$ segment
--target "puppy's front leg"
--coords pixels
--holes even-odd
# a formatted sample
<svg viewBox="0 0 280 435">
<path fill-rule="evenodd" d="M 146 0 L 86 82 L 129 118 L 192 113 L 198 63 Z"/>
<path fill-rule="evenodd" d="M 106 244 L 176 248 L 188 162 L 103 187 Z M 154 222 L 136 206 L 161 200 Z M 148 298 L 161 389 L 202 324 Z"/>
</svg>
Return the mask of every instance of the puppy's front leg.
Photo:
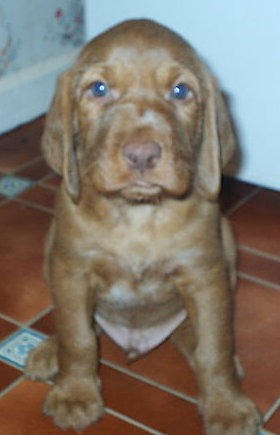
<svg viewBox="0 0 280 435">
<path fill-rule="evenodd" d="M 234 362 L 233 339 L 229 284 L 225 266 L 222 260 L 209 267 L 205 261 L 203 269 L 188 271 L 184 280 L 184 274 L 182 274 L 179 288 L 186 305 L 196 340 L 196 345 L 194 351 L 194 365 L 201 391 L 200 408 L 204 421 L 207 435 L 257 435 L 260 418 L 256 406 L 243 392 L 237 375 Z"/>
<path fill-rule="evenodd" d="M 51 276 L 50 280 L 54 298 L 58 346 L 58 353 L 59 373 L 54 387 L 47 396 L 44 406 L 44 413 L 53 416 L 55 423 L 62 428 L 72 428 L 76 430 L 81 430 L 97 420 L 103 415 L 103 404 L 98 388 L 97 365 L 97 348 L 96 337 L 91 327 L 94 298 L 89 293 L 84 275 L 73 272 L 72 267 L 66 267 L 63 262 L 57 259 L 52 259 Z"/>
</svg>

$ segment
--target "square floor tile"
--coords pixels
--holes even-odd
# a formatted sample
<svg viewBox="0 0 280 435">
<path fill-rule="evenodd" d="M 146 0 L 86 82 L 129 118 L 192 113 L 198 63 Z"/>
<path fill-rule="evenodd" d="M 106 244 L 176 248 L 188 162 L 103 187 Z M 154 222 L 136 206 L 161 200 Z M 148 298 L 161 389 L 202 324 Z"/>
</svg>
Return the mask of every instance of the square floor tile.
<svg viewBox="0 0 280 435">
<path fill-rule="evenodd" d="M 0 301 L 1 313 L 23 323 L 28 322 L 38 315 L 51 304 L 50 293 L 43 279 L 42 267 L 43 257 L 43 249 L 46 233 L 52 216 L 48 213 L 12 201 L 8 201 L 7 203 L 1 206 L 0 221 L 1 235 L 0 254 L 1 258 L 0 267 L 1 284 Z"/>
<path fill-rule="evenodd" d="M 105 405 L 112 409 L 133 419 L 140 421 L 150 427 L 165 434 L 179 435 L 188 434 L 202 435 L 203 431 L 202 426 L 202 421 L 198 413 L 196 405 L 145 383 L 105 366 L 101 364 L 99 373 L 103 384 L 103 393 Z"/>
<path fill-rule="evenodd" d="M 22 126 L 10 132 L 5 134 L 0 137 L 0 170 L 6 174 L 13 172 L 21 167 L 25 164 L 40 156 L 41 152 L 40 146 L 43 129 L 44 119 L 40 118 L 31 123 Z"/>
<path fill-rule="evenodd" d="M 46 207 L 51 210 L 53 207 L 55 197 L 55 193 L 53 189 L 49 188 L 45 188 L 41 186 L 37 185 L 35 185 L 27 191 L 22 193 L 20 196 L 20 199 L 26 200 L 33 203 Z"/>
<path fill-rule="evenodd" d="M 266 189 L 263 189 L 230 216 L 230 220 L 233 226 L 239 244 L 270 254 L 277 257 L 280 257 L 280 246 L 279 242 L 280 238 L 280 197 L 279 192 Z"/>
<path fill-rule="evenodd" d="M 10 198 L 14 198 L 15 197 L 33 185 L 33 181 L 20 177 L 11 175 L 7 175 L 0 179 L 0 193 L 6 197 Z"/>
<path fill-rule="evenodd" d="M 29 351 L 41 343 L 45 338 L 45 336 L 29 330 L 21 330 L 0 344 L 0 358 L 23 370 Z"/>
<path fill-rule="evenodd" d="M 10 334 L 14 332 L 18 329 L 17 326 L 10 322 L 5 320 L 5 319 L 0 318 L 0 342 L 10 335 Z"/>
<path fill-rule="evenodd" d="M 61 184 L 62 177 L 59 175 L 55 173 L 51 173 L 51 175 L 47 177 L 43 180 L 43 184 L 46 185 L 50 186 L 55 189 L 59 187 Z"/>
<path fill-rule="evenodd" d="M 265 426 L 265 428 L 273 433 L 278 434 L 280 433 L 280 408 L 278 408 L 278 410 L 274 413 Z"/>
<path fill-rule="evenodd" d="M 181 353 L 170 340 L 167 341 L 146 355 L 132 362 L 128 363 L 127 358 L 127 354 L 123 351 L 110 339 L 103 333 L 100 340 L 101 358 L 131 371 L 141 376 L 151 379 L 155 382 L 178 391 L 192 398 L 196 398 L 199 394 L 198 390 L 197 381 L 194 374 Z"/>
<path fill-rule="evenodd" d="M 20 370 L 13 367 L 1 361 L 0 362 L 0 391 L 1 391 L 8 387 L 16 380 L 20 377 L 22 376 L 22 372 Z M 1 428 L 0 431 L 1 433 Z"/>
<path fill-rule="evenodd" d="M 222 182 L 222 188 L 220 196 L 220 203 L 222 212 L 228 214 L 240 201 L 244 200 L 256 190 L 256 186 L 241 181 L 233 178 L 224 176 Z"/>
<path fill-rule="evenodd" d="M 54 335 L 56 330 L 55 325 L 54 314 L 53 310 L 46 315 L 44 316 L 39 320 L 32 324 L 32 329 L 38 330 L 38 331 L 48 335 Z"/>
<path fill-rule="evenodd" d="M 280 259 L 274 258 L 276 259 L 263 256 L 261 252 L 260 253 L 256 253 L 245 248 L 241 247 L 239 250 L 239 270 L 242 272 L 252 276 L 257 277 L 266 281 L 271 282 L 280 286 Z"/>
<path fill-rule="evenodd" d="M 21 177 L 37 181 L 40 180 L 52 172 L 50 168 L 43 159 L 42 157 L 40 160 L 27 167 L 16 172 L 17 175 Z"/>
<path fill-rule="evenodd" d="M 42 410 L 42 403 L 51 387 L 43 383 L 24 381 L 17 386 L 0 400 L 0 431 L 1 435 L 75 435 L 78 433 L 70 429 L 65 431 L 56 426 L 51 419 L 43 415 Z M 102 419 L 80 433 L 83 435 L 110 435 L 114 434 L 127 435 L 146 435 L 150 433 L 116 417 L 112 415 L 106 414 Z"/>
<path fill-rule="evenodd" d="M 279 315 L 280 309 L 280 292 L 250 281 L 242 279 L 236 294 L 235 314 L 236 340 L 237 351 L 241 360 L 245 372 L 245 376 L 243 385 L 250 397 L 255 400 L 262 412 L 267 412 L 279 397 L 280 391 L 280 385 L 278 381 L 280 378 L 280 354 L 279 341 L 280 319 Z"/>
</svg>

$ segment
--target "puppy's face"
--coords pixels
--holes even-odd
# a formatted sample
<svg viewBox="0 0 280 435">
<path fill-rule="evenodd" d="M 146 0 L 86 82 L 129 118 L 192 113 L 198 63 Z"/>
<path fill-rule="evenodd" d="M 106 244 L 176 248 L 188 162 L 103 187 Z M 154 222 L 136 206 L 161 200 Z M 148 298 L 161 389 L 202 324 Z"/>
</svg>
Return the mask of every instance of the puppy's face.
<svg viewBox="0 0 280 435">
<path fill-rule="evenodd" d="M 95 62 L 81 75 L 78 86 L 78 101 L 76 108 L 81 142 L 84 146 L 84 152 L 81 161 L 82 175 L 85 183 L 93 184 L 98 191 L 107 194 L 116 194 L 135 200 L 150 200 L 162 195 L 180 196 L 185 194 L 191 186 L 195 164 L 196 148 L 201 136 L 201 92 L 198 80 L 191 70 L 177 61 L 168 50 L 156 47 L 152 49 L 152 44 L 146 43 L 144 47 L 135 47 L 125 43 L 121 46 L 112 48 L 103 60 Z"/>
<path fill-rule="evenodd" d="M 81 187 L 109 196 L 119 196 L 134 201 L 155 201 L 163 197 L 181 198 L 187 195 L 194 187 L 207 197 L 215 197 L 219 189 L 220 167 L 220 152 L 227 157 L 231 154 L 231 145 L 228 140 L 232 135 L 227 116 L 222 116 L 220 129 L 226 139 L 222 151 L 219 142 L 217 111 L 225 108 L 212 78 L 195 53 L 183 39 L 168 29 L 146 20 L 120 24 L 92 41 L 85 47 L 73 68 L 60 78 L 56 95 L 48 116 L 43 142 L 43 147 L 47 159 L 53 168 L 62 174 L 71 195 L 77 196 Z"/>
</svg>

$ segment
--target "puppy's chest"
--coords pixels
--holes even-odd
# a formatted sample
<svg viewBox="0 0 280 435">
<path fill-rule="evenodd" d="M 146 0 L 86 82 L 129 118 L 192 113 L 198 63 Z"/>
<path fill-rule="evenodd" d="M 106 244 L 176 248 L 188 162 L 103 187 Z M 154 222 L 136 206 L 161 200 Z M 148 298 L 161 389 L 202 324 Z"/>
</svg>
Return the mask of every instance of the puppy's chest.
<svg viewBox="0 0 280 435">
<path fill-rule="evenodd" d="M 91 260 L 90 272 L 93 285 L 95 280 L 98 279 L 98 299 L 109 302 L 116 305 L 139 305 L 147 303 L 156 305 L 173 297 L 176 292 L 176 280 L 183 267 L 185 277 L 187 277 L 188 269 L 192 267 L 200 255 L 200 250 L 196 248 L 183 246 L 179 249 L 174 242 L 163 242 L 159 243 L 148 239 L 139 238 L 132 240 L 127 239 L 124 243 L 114 246 L 111 242 L 108 247 L 99 247 L 89 253 Z"/>
<path fill-rule="evenodd" d="M 161 261 L 157 263 L 151 264 L 144 259 L 140 259 L 132 256 L 128 259 L 115 259 L 109 256 L 100 257 L 98 261 L 93 262 L 91 272 L 93 276 L 97 276 L 100 280 L 100 284 L 98 292 L 98 299 L 103 300 L 119 305 L 130 305 L 148 303 L 156 303 L 165 299 L 172 291 L 171 265 L 166 261 Z"/>
<path fill-rule="evenodd" d="M 172 234 L 167 234 L 163 231 L 151 231 L 148 225 L 138 226 L 137 231 L 128 227 L 114 229 L 108 234 L 103 234 L 95 239 L 94 248 L 88 251 L 88 259 L 90 263 L 90 283 L 92 288 L 96 288 L 96 302 L 95 319 L 104 331 L 119 345 L 135 356 L 146 352 L 159 344 L 171 334 L 185 318 L 187 314 L 176 287 L 176 281 L 183 265 L 185 276 L 187 273 L 187 269 L 193 265 L 200 252 L 185 242 L 185 234 L 174 230 Z"/>
<path fill-rule="evenodd" d="M 167 261 L 163 261 L 153 264 L 149 264 L 136 258 L 128 260 L 124 264 L 112 258 L 108 257 L 102 259 L 102 268 L 100 262 L 95 263 L 92 273 L 100 279 L 100 286 L 97 293 L 97 301 L 95 315 L 95 319 L 104 331 L 119 345 L 127 351 L 132 358 L 144 353 L 155 347 L 167 338 L 179 325 L 186 318 L 186 311 L 174 287 L 174 283 L 171 277 L 171 264 Z"/>
</svg>

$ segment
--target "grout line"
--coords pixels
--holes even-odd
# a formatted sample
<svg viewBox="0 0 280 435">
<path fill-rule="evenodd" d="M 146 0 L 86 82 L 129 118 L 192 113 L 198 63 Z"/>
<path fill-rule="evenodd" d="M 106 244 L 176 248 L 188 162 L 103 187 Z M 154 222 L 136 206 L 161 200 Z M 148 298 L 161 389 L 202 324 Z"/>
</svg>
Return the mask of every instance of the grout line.
<svg viewBox="0 0 280 435">
<path fill-rule="evenodd" d="M 55 214 L 55 212 L 54 210 L 36 203 L 35 203 L 25 200 L 15 197 L 17 198 L 13 198 L 14 201 L 25 206 L 26 206 L 37 209 L 41 211 L 46 212 L 53 215 Z"/>
<path fill-rule="evenodd" d="M 272 416 L 280 407 L 280 395 L 278 398 L 271 407 L 266 413 L 263 418 L 264 423 L 267 423 L 268 421 Z"/>
<path fill-rule="evenodd" d="M 44 179 L 39 181 L 38 181 L 37 185 L 44 188 L 49 190 L 53 192 L 54 193 L 56 193 L 58 191 L 58 187 L 53 186 L 44 182 L 46 180 Z"/>
<path fill-rule="evenodd" d="M 100 363 L 121 373 L 131 377 L 139 381 L 141 381 L 149 385 L 157 388 L 163 391 L 195 405 L 197 405 L 197 400 L 186 394 L 161 384 L 151 379 L 144 376 L 138 374 L 128 369 L 122 367 L 118 365 L 104 359 L 100 359 Z"/>
<path fill-rule="evenodd" d="M 105 407 L 106 412 L 111 415 L 115 417 L 119 418 L 119 419 L 131 424 L 132 425 L 144 430 L 149 433 L 155 435 L 167 435 L 162 432 L 156 430 L 144 424 L 129 417 L 110 408 Z"/>
<path fill-rule="evenodd" d="M 46 315 L 50 313 L 53 309 L 54 308 L 52 305 L 48 307 L 30 320 L 24 324 L 26 326 L 24 327 L 28 327 L 32 328 L 32 325 L 38 321 Z"/>
<path fill-rule="evenodd" d="M 280 257 L 276 256 L 272 254 L 267 253 L 263 251 L 258 250 L 254 248 L 249 247 L 244 245 L 238 245 L 238 248 L 243 251 L 259 256 L 276 262 L 280 262 Z"/>
<path fill-rule="evenodd" d="M 3 389 L 0 393 L 0 398 L 2 398 L 7 394 L 13 389 L 19 385 L 23 380 L 24 382 L 25 377 L 23 376 L 21 376 L 13 382 L 7 387 Z"/>
<path fill-rule="evenodd" d="M 230 216 L 231 215 L 247 202 L 257 195 L 261 189 L 261 187 L 255 187 L 257 188 L 253 188 L 253 189 L 249 194 L 238 201 L 228 210 L 227 210 L 225 214 L 226 216 Z"/>
<path fill-rule="evenodd" d="M 110 408 L 105 407 L 106 412 L 111 415 L 119 419 L 139 428 L 144 430 L 148 433 L 152 434 L 153 435 L 167 435 L 164 433 L 154 429 L 147 425 L 129 417 L 121 413 Z M 25 375 L 24 375 L 22 376 L 21 376 L 12 383 L 7 387 L 0 392 L 0 398 L 2 398 L 26 379 Z M 51 382 L 45 382 L 49 385 L 53 385 L 53 383 Z"/>
<path fill-rule="evenodd" d="M 19 328 L 24 328 L 24 324 L 2 313 L 0 313 L 0 318 L 8 322 L 13 324 Z"/>
<path fill-rule="evenodd" d="M 49 336 L 45 333 L 41 331 L 36 330 L 32 325 L 38 321 L 46 315 L 53 310 L 53 306 L 49 306 L 49 307 L 42 311 L 36 316 L 34 317 L 30 320 L 25 323 L 26 322 L 20 322 L 2 313 L 0 313 L 0 319 L 4 320 L 12 324 L 18 328 L 21 329 L 30 329 L 34 331 L 39 332 L 43 335 Z M 9 337 L 13 335 L 17 331 L 12 331 L 11 333 L 6 336 L 5 337 L 2 341 L 6 340 Z"/>
<path fill-rule="evenodd" d="M 250 275 L 246 273 L 240 272 L 238 272 L 238 277 L 242 278 L 255 283 L 266 286 L 274 290 L 280 291 L 280 285 L 276 284 L 266 280 L 256 277 Z"/>
<path fill-rule="evenodd" d="M 39 178 L 41 179 L 37 182 L 42 183 L 46 180 L 54 176 L 55 173 L 52 171 L 51 167 L 47 164 L 45 159 L 42 156 L 42 158 L 48 166 L 49 170 L 49 173 L 44 176 L 41 178 Z"/>
<path fill-rule="evenodd" d="M 17 173 L 28 168 L 34 165 L 35 164 L 40 162 L 44 158 L 40 155 L 29 161 L 24 163 L 20 166 L 18 167 L 14 170 L 8 173 L 10 174 L 20 176 L 22 176 Z"/>
<path fill-rule="evenodd" d="M 47 187 L 53 190 L 57 190 L 58 187 L 49 184 L 45 184 L 45 180 L 46 182 L 47 180 L 52 178 L 56 175 L 58 175 L 54 172 L 51 172 L 51 168 L 50 167 L 50 172 L 43 177 L 39 180 L 38 181 L 39 184 L 42 184 Z"/>
</svg>

